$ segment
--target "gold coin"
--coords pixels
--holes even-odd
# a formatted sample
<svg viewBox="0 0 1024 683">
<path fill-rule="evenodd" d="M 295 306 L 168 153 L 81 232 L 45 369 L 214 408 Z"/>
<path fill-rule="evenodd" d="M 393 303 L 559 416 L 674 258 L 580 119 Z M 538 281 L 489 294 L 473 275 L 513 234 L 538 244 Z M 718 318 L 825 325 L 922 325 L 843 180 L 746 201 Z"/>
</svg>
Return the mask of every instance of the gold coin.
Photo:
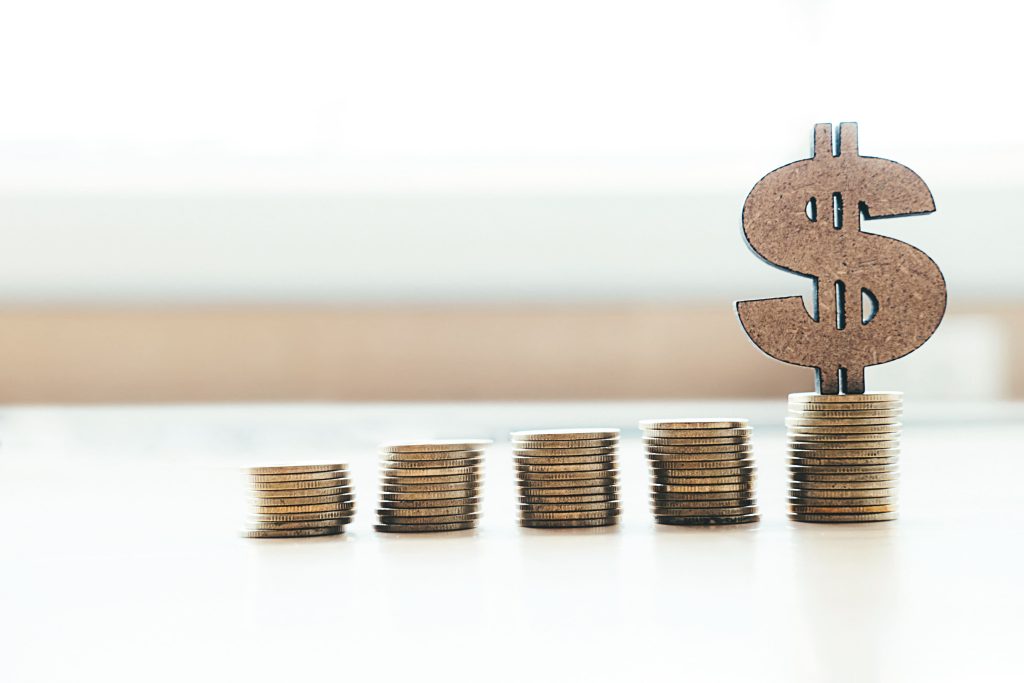
<svg viewBox="0 0 1024 683">
<path fill-rule="evenodd" d="M 613 479 L 617 478 L 618 472 L 614 467 L 600 470 L 574 471 L 546 472 L 538 472 L 517 470 L 516 476 L 518 481 L 523 482 L 550 481 L 562 481 L 586 479 L 588 480 L 604 478 L 608 478 Z"/>
<path fill-rule="evenodd" d="M 848 403 L 820 404 L 789 404 L 789 412 L 794 415 L 799 414 L 805 417 L 818 417 L 823 413 L 838 411 L 847 411 L 851 412 L 860 411 L 889 410 L 902 410 L 903 406 L 901 402 L 883 402 L 869 403 L 865 402 L 860 404 Z"/>
<path fill-rule="evenodd" d="M 563 464 L 554 465 L 536 464 L 528 464 L 526 465 L 516 464 L 515 468 L 517 472 L 524 473 L 569 473 L 613 471 L 617 469 L 617 463 L 613 462 L 601 463 Z"/>
<path fill-rule="evenodd" d="M 749 491 L 750 487 L 749 483 L 744 484 L 686 485 L 652 484 L 652 490 L 656 493 L 717 493 Z"/>
<path fill-rule="evenodd" d="M 246 524 L 247 529 L 252 530 L 265 530 L 302 529 L 332 527 L 338 527 L 342 526 L 338 519 L 328 519 L 324 520 L 288 521 L 280 522 L 257 520 L 248 520 Z"/>
<path fill-rule="evenodd" d="M 334 535 L 342 534 L 345 529 L 341 526 L 335 526 L 333 527 L 310 528 L 304 529 L 252 530 L 245 530 L 240 534 L 246 538 L 293 538 L 319 536 Z"/>
<path fill-rule="evenodd" d="M 424 477 L 444 477 L 460 475 L 473 475 L 478 474 L 479 468 L 475 466 L 451 467 L 429 468 L 414 468 L 406 469 L 394 468 L 389 466 L 381 469 L 382 476 L 389 476 L 415 478 Z"/>
<path fill-rule="evenodd" d="M 724 500 L 666 501 L 655 498 L 651 499 L 651 505 L 654 510 L 672 510 L 676 509 L 693 510 L 698 510 L 712 508 L 738 508 L 755 507 L 756 503 L 755 499 L 750 497 L 738 497 Z"/>
<path fill-rule="evenodd" d="M 354 508 L 350 509 L 336 510 L 323 512 L 301 513 L 285 513 L 281 514 L 267 513 L 262 513 L 250 514 L 249 518 L 256 521 L 271 522 L 311 521 L 314 520 L 332 520 L 339 524 L 347 524 L 351 519 L 354 514 Z"/>
<path fill-rule="evenodd" d="M 612 449 L 616 448 L 619 442 L 619 438 L 610 438 L 607 439 L 569 440 L 551 441 L 543 441 L 513 440 L 511 445 L 515 448 L 534 450 L 545 450 L 549 449 L 564 450 L 586 449 L 589 448 Z"/>
<path fill-rule="evenodd" d="M 521 519 L 519 523 L 523 528 L 546 529 L 592 528 L 597 527 L 612 526 L 618 524 L 618 517 L 579 520 L 529 520 Z"/>
<path fill-rule="evenodd" d="M 676 493 L 658 492 L 654 492 L 650 495 L 652 502 L 660 504 L 688 503 L 708 501 L 730 501 L 744 499 L 752 497 L 752 492 L 748 486 L 741 491 L 719 492 Z"/>
<path fill-rule="evenodd" d="M 617 510 L 602 510 L 571 512 L 572 511 L 560 512 L 534 512 L 527 510 L 520 510 L 520 519 L 530 521 L 576 520 L 587 519 L 603 519 L 618 514 Z"/>
<path fill-rule="evenodd" d="M 597 464 L 607 464 L 616 462 L 618 456 L 612 455 L 603 455 L 599 456 L 586 456 L 578 458 L 566 457 L 517 456 L 514 460 L 517 465 L 524 465 L 530 467 L 534 465 L 574 465 Z"/>
<path fill-rule="evenodd" d="M 264 475 L 249 474 L 248 478 L 251 484 L 284 483 L 282 484 L 309 481 L 313 481 L 326 480 L 340 478 L 348 478 L 349 474 L 347 468 L 332 470 L 315 472 L 288 474 Z"/>
<path fill-rule="evenodd" d="M 725 507 L 711 508 L 673 508 L 666 510 L 662 508 L 655 508 L 654 513 L 656 517 L 665 517 L 669 516 L 676 517 L 737 517 L 757 513 L 757 508 L 755 504 L 751 506 Z"/>
<path fill-rule="evenodd" d="M 555 448 L 537 449 L 517 447 L 513 449 L 513 453 L 518 456 L 535 457 L 570 457 L 601 456 L 614 455 L 617 451 L 616 447 L 608 448 L 593 448 L 561 449 Z"/>
<path fill-rule="evenodd" d="M 828 434 L 797 432 L 790 431 L 788 435 L 788 444 L 804 444 L 811 443 L 815 444 L 826 443 L 829 447 L 836 446 L 841 446 L 846 443 L 854 442 L 863 443 L 872 443 L 898 441 L 900 437 L 900 432 L 880 433 L 836 434 Z"/>
<path fill-rule="evenodd" d="M 794 485 L 789 488 L 789 497 L 805 497 L 823 499 L 851 500 L 864 498 L 891 497 L 895 495 L 896 489 L 892 487 L 887 488 L 827 489 L 809 488 Z"/>
<path fill-rule="evenodd" d="M 751 452 L 752 448 L 750 444 L 742 444 L 738 445 L 698 446 L 648 446 L 646 450 L 648 454 L 669 455 L 704 455 L 717 454 L 743 455 Z"/>
<path fill-rule="evenodd" d="M 760 520 L 758 513 L 732 517 L 721 516 L 697 517 L 656 516 L 655 521 L 659 524 L 667 525 L 690 526 L 703 526 L 754 523 Z"/>
<path fill-rule="evenodd" d="M 789 394 L 790 402 L 817 404 L 821 403 L 831 403 L 842 402 L 853 403 L 876 402 L 898 402 L 903 400 L 903 392 L 867 392 L 860 394 L 820 394 L 813 392 L 798 392 Z"/>
<path fill-rule="evenodd" d="M 479 450 L 493 443 L 490 439 L 453 440 L 439 439 L 420 442 L 406 441 L 393 441 L 384 443 L 378 446 L 379 451 L 385 453 L 409 453 L 432 452 L 445 452 L 465 450 Z"/>
<path fill-rule="evenodd" d="M 860 449 L 848 450 L 832 449 L 820 450 L 812 448 L 795 448 L 791 447 L 786 449 L 791 457 L 809 457 L 827 459 L 871 458 L 880 457 L 897 457 L 901 451 L 898 448 L 888 449 Z"/>
<path fill-rule="evenodd" d="M 897 465 L 899 460 L 898 457 L 854 458 L 809 458 L 793 456 L 789 459 L 790 464 L 796 465 L 815 466 L 842 466 L 851 467 L 885 465 Z"/>
<path fill-rule="evenodd" d="M 655 439 L 673 439 L 694 438 L 703 437 L 707 430 L 702 430 L 698 433 L 695 429 L 693 433 L 688 430 L 654 429 L 649 429 L 644 431 L 643 435 L 645 441 L 649 442 Z M 728 434 L 724 433 L 720 436 L 737 436 L 734 434 Z"/>
<path fill-rule="evenodd" d="M 250 504 L 260 507 L 273 507 L 333 503 L 350 503 L 353 499 L 352 494 L 345 494 L 280 498 L 250 498 Z"/>
<path fill-rule="evenodd" d="M 453 498 L 429 499 L 418 499 L 408 500 L 404 499 L 394 500 L 384 499 L 379 502 L 379 507 L 386 509 L 413 509 L 432 508 L 456 506 L 478 506 L 481 500 L 479 496 L 469 496 L 471 497 Z"/>
<path fill-rule="evenodd" d="M 519 506 L 521 510 L 536 512 L 577 512 L 604 511 L 619 510 L 621 505 L 616 501 L 611 502 L 571 503 L 521 503 Z"/>
<path fill-rule="evenodd" d="M 522 504 L 565 504 L 600 503 L 615 502 L 619 500 L 616 494 L 595 495 L 584 495 L 580 496 L 572 495 L 546 496 L 529 496 L 519 495 L 519 501 Z"/>
<path fill-rule="evenodd" d="M 755 475 L 728 477 L 702 478 L 703 477 L 669 477 L 653 475 L 652 480 L 655 484 L 673 485 L 714 485 L 737 484 L 745 484 L 752 485 L 756 480 Z"/>
<path fill-rule="evenodd" d="M 891 488 L 896 484 L 895 478 L 891 485 L 884 481 L 865 482 L 849 481 L 831 481 L 827 480 L 821 481 L 793 481 L 789 484 L 794 488 L 819 490 L 848 491 Z"/>
<path fill-rule="evenodd" d="M 859 474 L 894 473 L 899 471 L 899 465 L 894 465 L 857 466 L 849 467 L 828 465 L 824 466 L 789 465 L 789 471 L 796 473 L 844 474 Z"/>
<path fill-rule="evenodd" d="M 617 495 L 619 487 L 615 485 L 597 485 L 599 486 L 577 487 L 561 487 L 555 488 L 533 487 L 519 487 L 519 493 L 521 497 L 573 496 L 608 495 Z"/>
<path fill-rule="evenodd" d="M 889 513 L 855 514 L 808 514 L 790 513 L 789 518 L 794 521 L 809 522 L 844 523 L 869 522 L 890 521 L 898 519 L 898 513 L 893 512 Z"/>
<path fill-rule="evenodd" d="M 646 429 L 643 433 L 643 441 L 649 443 L 657 443 L 662 441 L 687 440 L 697 438 L 735 438 L 748 439 L 753 431 L 750 427 L 733 429 L 679 430 L 664 430 L 671 432 L 671 435 L 662 437 L 652 435 Z M 662 445 L 672 445 L 674 444 L 668 443 Z"/>
<path fill-rule="evenodd" d="M 479 513 L 473 513 L 427 516 L 416 517 L 414 518 L 382 514 L 378 514 L 378 520 L 380 524 L 387 525 L 393 525 L 397 524 L 410 526 L 418 524 L 430 525 L 474 522 L 479 518 Z"/>
<path fill-rule="evenodd" d="M 832 418 L 821 418 L 804 413 L 786 418 L 785 423 L 792 427 L 808 427 L 812 428 L 833 427 L 854 427 L 877 426 L 885 427 L 902 426 L 899 418 L 836 419 Z"/>
<path fill-rule="evenodd" d="M 479 449 L 472 450 L 444 451 L 410 452 L 380 452 L 379 457 L 382 462 L 387 463 L 396 462 L 409 463 L 425 461 L 441 461 L 446 463 L 452 460 L 475 459 L 480 459 L 484 457 L 486 451 Z"/>
<path fill-rule="evenodd" d="M 829 435 L 842 435 L 847 436 L 857 434 L 898 434 L 902 432 L 902 423 L 897 423 L 885 425 L 861 425 L 853 426 L 849 425 L 839 426 L 828 425 L 824 426 L 789 425 L 788 434 Z"/>
<path fill-rule="evenodd" d="M 479 490 L 475 488 L 455 489 L 447 489 L 428 491 L 403 491 L 399 492 L 387 491 L 381 493 L 379 498 L 383 501 L 416 501 L 466 499 L 479 497 Z"/>
<path fill-rule="evenodd" d="M 565 441 L 611 439 L 618 439 L 620 432 L 618 428 L 576 428 L 572 429 L 514 431 L 510 434 L 512 441 Z"/>
<path fill-rule="evenodd" d="M 378 508 L 377 514 L 382 517 L 433 517 L 459 515 L 472 515 L 478 513 L 478 506 L 474 505 L 463 505 L 461 506 L 414 508 Z"/>
<path fill-rule="evenodd" d="M 651 459 L 650 464 L 652 468 L 685 471 L 699 472 L 705 470 L 716 470 L 741 468 L 754 466 L 754 460 L 750 458 L 730 460 L 698 461 L 664 461 L 655 459 Z"/>
<path fill-rule="evenodd" d="M 739 462 L 750 459 L 752 450 L 738 453 L 700 453 L 696 454 L 686 453 L 646 453 L 646 457 L 650 462 L 671 463 L 707 463 L 711 466 L 721 467 L 723 463 Z M 718 463 L 713 465 L 710 463 Z"/>
<path fill-rule="evenodd" d="M 463 468 L 480 466 L 483 462 L 483 458 L 465 458 L 463 459 L 431 460 L 401 461 L 389 460 L 381 463 L 385 469 L 398 471 L 415 470 L 444 469 Z"/>
<path fill-rule="evenodd" d="M 815 411 L 815 416 L 826 419 L 856 419 L 883 418 L 899 418 L 903 412 L 901 409 L 891 409 L 887 410 L 826 410 Z M 790 417 L 806 417 L 806 413 L 790 411 Z"/>
<path fill-rule="evenodd" d="M 380 477 L 382 484 L 388 486 L 429 486 L 443 484 L 466 484 L 470 483 L 478 485 L 482 480 L 481 475 L 458 475 L 426 477 L 409 477 L 392 475 Z"/>
<path fill-rule="evenodd" d="M 348 476 L 332 478 L 309 480 L 288 481 L 280 482 L 250 482 L 249 485 L 252 490 L 261 491 L 288 490 L 296 490 L 330 488 L 348 486 L 350 481 Z"/>
<path fill-rule="evenodd" d="M 807 441 L 806 440 L 796 441 L 790 438 L 789 443 L 790 450 L 875 450 L 886 448 L 894 448 L 899 446 L 899 441 L 857 441 L 835 442 Z"/>
<path fill-rule="evenodd" d="M 480 486 L 480 480 L 475 478 L 462 481 L 450 481 L 439 483 L 385 483 L 380 486 L 382 491 L 391 494 L 409 494 L 435 492 L 441 492 L 441 490 L 477 490 Z"/>
<path fill-rule="evenodd" d="M 250 512 L 253 514 L 274 514 L 297 513 L 307 513 L 337 511 L 351 511 L 353 508 L 353 503 L 349 501 L 347 502 L 336 502 L 313 504 L 281 505 L 271 506 L 250 506 Z"/>
<path fill-rule="evenodd" d="M 791 470 L 791 478 L 796 481 L 825 482 L 882 482 L 891 481 L 895 482 L 898 478 L 898 472 L 869 473 L 865 472 L 851 473 L 821 473 L 795 472 Z"/>
<path fill-rule="evenodd" d="M 330 464 L 298 465 L 251 466 L 244 469 L 248 474 L 257 476 L 276 475 L 291 475 L 307 473 L 316 473 L 336 471 L 342 471 L 347 469 L 347 465 L 343 463 L 334 463 Z"/>
<path fill-rule="evenodd" d="M 725 445 L 731 445 L 746 444 L 750 440 L 746 437 L 725 437 L 721 438 L 707 437 L 699 438 L 645 438 L 643 440 L 646 445 L 661 446 L 702 446 Z"/>
<path fill-rule="evenodd" d="M 787 501 L 792 505 L 805 505 L 832 508 L 839 506 L 846 508 L 856 508 L 864 506 L 889 505 L 895 505 L 898 501 L 898 497 L 894 496 L 889 496 L 870 498 L 815 498 L 799 496 L 791 496 Z"/>
<path fill-rule="evenodd" d="M 689 468 L 678 468 L 661 464 L 652 464 L 651 473 L 657 476 L 715 478 L 720 477 L 739 476 L 754 473 L 757 469 L 752 466 L 725 467 L 712 469 L 708 468 L 695 469 Z"/>
<path fill-rule="evenodd" d="M 864 514 L 891 513 L 896 511 L 896 505 L 851 506 L 840 507 L 838 506 L 816 506 L 800 504 L 790 504 L 790 511 L 795 514 Z"/>
<path fill-rule="evenodd" d="M 417 533 L 444 532 L 468 530 L 474 529 L 476 525 L 475 520 L 470 522 L 437 524 L 418 524 L 414 525 L 396 524 L 378 524 L 374 525 L 374 529 L 379 532 L 392 533 Z"/>
<path fill-rule="evenodd" d="M 721 429 L 737 429 L 749 427 L 749 421 L 745 419 L 727 418 L 712 418 L 710 419 L 648 419 L 639 421 L 639 426 L 643 431 L 658 430 L 698 430 Z"/>
<path fill-rule="evenodd" d="M 352 486 L 338 486 L 340 487 L 326 488 L 296 489 L 254 490 L 250 491 L 251 496 L 258 499 L 279 498 L 287 498 L 321 496 L 352 495 Z"/>
</svg>

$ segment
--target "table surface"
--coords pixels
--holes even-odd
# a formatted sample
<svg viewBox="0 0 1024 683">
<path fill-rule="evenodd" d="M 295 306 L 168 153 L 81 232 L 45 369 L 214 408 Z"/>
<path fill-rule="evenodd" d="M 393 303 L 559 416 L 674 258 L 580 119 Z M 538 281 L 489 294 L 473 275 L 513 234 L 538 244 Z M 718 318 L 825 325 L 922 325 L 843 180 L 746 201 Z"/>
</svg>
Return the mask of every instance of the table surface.
<svg viewBox="0 0 1024 683">
<path fill-rule="evenodd" d="M 1024 511 L 1024 407 L 1017 405 L 921 406 L 908 397 L 902 455 L 901 516 L 898 522 L 857 525 L 812 525 L 789 522 L 785 516 L 784 401 L 752 404 L 615 403 L 517 404 L 269 405 L 7 409 L 0 413 L 0 506 L 6 526 L 0 587 L 0 679 L 6 682 L 239 680 L 323 680 L 327 674 L 358 681 L 602 680 L 871 681 L 1021 680 L 1019 645 L 1024 637 L 1024 547 L 1018 519 Z M 647 511 L 647 475 L 635 423 L 645 417 L 724 415 L 752 417 L 763 521 L 735 528 L 657 527 Z M 624 513 L 619 527 L 575 531 L 524 530 L 516 525 L 516 502 L 507 430 L 582 425 L 625 426 L 620 454 Z M 382 439 L 418 437 L 494 437 L 487 459 L 483 517 L 476 531 L 418 536 L 376 534 L 372 529 L 377 488 L 374 444 Z M 236 534 L 245 508 L 239 465 L 324 459 L 350 461 L 359 511 L 344 537 L 247 541 Z"/>
</svg>

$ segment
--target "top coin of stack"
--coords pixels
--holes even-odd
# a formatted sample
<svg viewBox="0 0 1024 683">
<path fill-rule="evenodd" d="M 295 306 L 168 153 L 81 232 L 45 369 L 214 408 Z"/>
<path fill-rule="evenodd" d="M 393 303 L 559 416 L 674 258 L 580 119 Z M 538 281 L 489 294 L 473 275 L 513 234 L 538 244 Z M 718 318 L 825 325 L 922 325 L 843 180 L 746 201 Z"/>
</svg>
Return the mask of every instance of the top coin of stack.
<svg viewBox="0 0 1024 683">
<path fill-rule="evenodd" d="M 531 528 L 574 528 L 608 526 L 617 523 L 619 516 L 617 453 L 619 430 L 614 428 L 579 428 L 544 431 L 519 431 L 511 433 L 520 497 L 520 525 Z"/>
<path fill-rule="evenodd" d="M 319 464 L 315 465 L 290 465 L 251 467 L 246 468 L 251 496 L 250 514 L 243 536 L 251 538 L 272 538 L 318 536 L 340 534 L 355 513 L 353 493 L 346 464 Z"/>
<path fill-rule="evenodd" d="M 375 527 L 377 531 L 403 533 L 453 531 L 475 528 L 478 518 L 483 448 L 490 444 L 491 440 L 432 440 L 413 442 L 391 442 L 380 445 L 379 450 L 382 461 L 382 488 L 380 506 L 378 510 L 379 522 Z"/>
<path fill-rule="evenodd" d="M 750 427 L 746 419 L 664 419 L 640 421 L 645 447 L 652 472 L 652 506 L 656 521 L 661 524 L 685 525 L 734 524 L 758 521 L 755 487 L 756 474 L 750 442 Z"/>
<path fill-rule="evenodd" d="M 897 516 L 898 455 L 901 434 L 902 394 L 898 392 L 869 392 L 855 395 L 822 395 L 811 393 L 790 394 L 787 422 L 791 480 L 790 491 L 790 517 L 795 520 L 809 522 L 865 522 L 894 520 Z"/>
</svg>

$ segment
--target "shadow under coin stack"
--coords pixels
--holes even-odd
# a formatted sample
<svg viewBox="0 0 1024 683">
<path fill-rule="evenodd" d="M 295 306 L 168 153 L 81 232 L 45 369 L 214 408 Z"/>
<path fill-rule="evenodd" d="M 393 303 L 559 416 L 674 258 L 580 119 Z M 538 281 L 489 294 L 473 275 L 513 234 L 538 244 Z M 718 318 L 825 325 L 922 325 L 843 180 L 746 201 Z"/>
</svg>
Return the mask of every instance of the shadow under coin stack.
<svg viewBox="0 0 1024 683">
<path fill-rule="evenodd" d="M 378 510 L 379 522 L 375 527 L 376 531 L 402 533 L 459 531 L 475 528 L 478 518 L 483 448 L 492 442 L 488 440 L 436 440 L 420 442 L 389 442 L 379 447 L 383 468 L 380 506 Z"/>
<path fill-rule="evenodd" d="M 857 395 L 822 395 L 811 393 L 790 394 L 787 420 L 791 478 L 790 499 L 790 518 L 798 521 L 827 523 L 889 521 L 897 518 L 898 455 L 901 434 L 902 394 L 898 392 L 871 392 Z"/>
<path fill-rule="evenodd" d="M 750 428 L 746 419 L 675 420 L 641 420 L 646 452 L 652 471 L 652 508 L 657 523 L 672 525 L 704 525 L 749 523 L 758 521 L 755 486 L 756 475 L 750 442 Z"/>
<path fill-rule="evenodd" d="M 520 525 L 529 528 L 575 528 L 608 526 L 618 523 L 620 511 L 618 492 L 617 450 L 619 429 L 568 429 L 551 431 L 518 431 L 511 434 L 513 443 L 520 498 Z"/>
<path fill-rule="evenodd" d="M 343 463 L 317 465 L 273 466 L 247 468 L 251 498 L 250 513 L 243 536 L 250 538 L 277 538 L 333 535 L 342 533 L 354 514 L 354 499 L 347 466 Z"/>
</svg>

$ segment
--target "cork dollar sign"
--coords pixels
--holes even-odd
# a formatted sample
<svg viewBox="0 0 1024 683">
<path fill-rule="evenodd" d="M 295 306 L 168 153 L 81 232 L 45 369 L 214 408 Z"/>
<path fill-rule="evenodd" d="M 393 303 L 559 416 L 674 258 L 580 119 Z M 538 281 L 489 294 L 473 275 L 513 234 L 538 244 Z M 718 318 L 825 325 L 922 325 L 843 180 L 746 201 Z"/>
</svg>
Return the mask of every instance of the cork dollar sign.
<svg viewBox="0 0 1024 683">
<path fill-rule="evenodd" d="M 747 196 L 743 211 L 743 230 L 749 246 L 764 260 L 787 271 L 814 279 L 813 313 L 806 309 L 800 296 L 741 301 L 736 304 L 740 322 L 753 342 L 765 353 L 784 362 L 815 368 L 820 394 L 864 393 L 864 367 L 898 359 L 922 345 L 938 327 L 946 309 L 946 287 L 941 271 L 925 253 L 904 242 L 862 230 L 862 220 L 929 213 L 935 210 L 934 200 L 924 181 L 914 171 L 893 161 L 859 155 L 856 123 L 841 123 L 834 151 L 831 124 L 815 125 L 812 157 L 783 166 L 762 178 Z"/>
</svg>

